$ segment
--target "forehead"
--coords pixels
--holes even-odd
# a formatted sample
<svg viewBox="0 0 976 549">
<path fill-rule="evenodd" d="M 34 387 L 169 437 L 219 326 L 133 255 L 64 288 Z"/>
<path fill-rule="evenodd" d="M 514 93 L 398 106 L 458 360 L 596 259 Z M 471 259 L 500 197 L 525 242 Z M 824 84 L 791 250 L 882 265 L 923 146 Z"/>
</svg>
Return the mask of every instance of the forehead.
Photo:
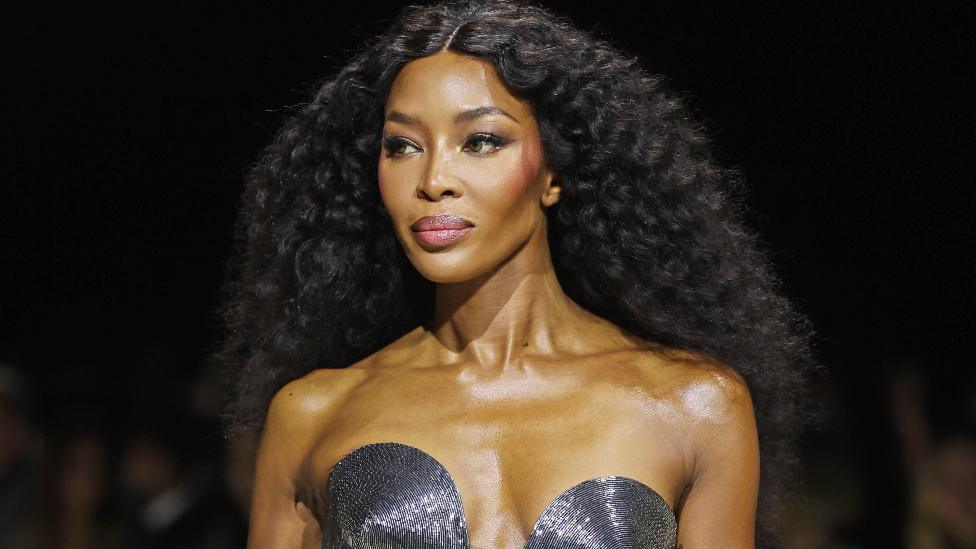
<svg viewBox="0 0 976 549">
<path fill-rule="evenodd" d="M 406 64 L 394 79 L 386 104 L 386 113 L 395 110 L 424 117 L 425 113 L 432 116 L 441 111 L 446 114 L 483 106 L 496 106 L 510 113 L 520 120 L 524 117 L 531 117 L 531 110 L 528 102 L 514 97 L 507 89 L 491 63 L 481 59 L 448 51 L 417 59 Z"/>
</svg>

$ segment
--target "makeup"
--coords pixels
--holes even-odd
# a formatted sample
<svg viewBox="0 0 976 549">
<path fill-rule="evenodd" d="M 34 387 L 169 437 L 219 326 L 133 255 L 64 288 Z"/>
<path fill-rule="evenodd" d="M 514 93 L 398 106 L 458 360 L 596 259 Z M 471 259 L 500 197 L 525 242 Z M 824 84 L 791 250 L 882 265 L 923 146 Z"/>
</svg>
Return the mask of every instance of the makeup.
<svg viewBox="0 0 976 549">
<path fill-rule="evenodd" d="M 473 224 L 465 219 L 452 214 L 441 214 L 434 216 L 425 216 L 415 221 L 410 227 L 413 236 L 424 249 L 431 251 L 442 249 L 466 235 L 474 229 Z"/>
</svg>

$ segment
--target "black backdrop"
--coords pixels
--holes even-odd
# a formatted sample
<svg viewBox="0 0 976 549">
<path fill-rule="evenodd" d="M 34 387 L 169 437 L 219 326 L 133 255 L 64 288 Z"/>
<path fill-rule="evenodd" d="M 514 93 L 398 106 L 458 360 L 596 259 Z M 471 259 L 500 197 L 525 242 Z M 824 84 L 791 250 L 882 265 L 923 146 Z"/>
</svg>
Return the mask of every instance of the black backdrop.
<svg viewBox="0 0 976 549">
<path fill-rule="evenodd" d="M 343 63 L 344 56 L 395 13 L 399 2 L 362 2 L 345 7 L 269 8 L 228 2 L 188 7 L 38 9 L 7 20 L 5 166 L 0 205 L 3 225 L 0 300 L 0 358 L 26 368 L 38 383 L 43 421 L 78 405 L 110 419 L 129 411 L 134 400 L 172 399 L 194 381 L 220 331 L 214 314 L 244 170 L 272 135 L 285 107 L 304 100 L 313 83 Z M 751 219 L 773 251 L 787 288 L 820 329 L 820 353 L 831 372 L 816 388 L 834 415 L 825 428 L 806 439 L 810 456 L 830 447 L 845 454 L 867 498 L 865 517 L 855 528 L 891 530 L 890 518 L 903 512 L 901 473 L 886 404 L 885 380 L 893 362 L 910 359 L 921 365 L 929 388 L 930 417 L 936 429 L 953 427 L 971 397 L 976 276 L 974 236 L 974 8 L 960 4 L 868 5 L 827 9 L 814 2 L 777 6 L 754 3 L 663 2 L 638 14 L 621 6 L 551 2 L 557 10 L 639 55 L 650 70 L 666 74 L 706 119 L 721 151 L 744 172 L 750 189 Z"/>
</svg>

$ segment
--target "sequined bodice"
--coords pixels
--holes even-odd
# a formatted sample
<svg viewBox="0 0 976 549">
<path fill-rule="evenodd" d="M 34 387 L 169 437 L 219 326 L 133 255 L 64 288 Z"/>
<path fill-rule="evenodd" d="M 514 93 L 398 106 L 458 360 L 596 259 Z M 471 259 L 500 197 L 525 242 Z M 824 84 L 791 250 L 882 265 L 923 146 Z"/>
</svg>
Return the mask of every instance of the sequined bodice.
<svg viewBox="0 0 976 549">
<path fill-rule="evenodd" d="M 329 507 L 323 538 L 323 549 L 470 549 L 466 520 L 455 482 L 438 461 L 418 448 L 395 442 L 379 442 L 362 446 L 342 458 L 331 470 L 328 489 Z M 546 508 L 532 530 L 524 549 L 607 549 L 611 548 L 672 549 L 676 543 L 676 517 L 666 501 L 650 487 L 631 478 L 619 476 L 603 476 L 581 482 L 558 495 Z"/>
</svg>

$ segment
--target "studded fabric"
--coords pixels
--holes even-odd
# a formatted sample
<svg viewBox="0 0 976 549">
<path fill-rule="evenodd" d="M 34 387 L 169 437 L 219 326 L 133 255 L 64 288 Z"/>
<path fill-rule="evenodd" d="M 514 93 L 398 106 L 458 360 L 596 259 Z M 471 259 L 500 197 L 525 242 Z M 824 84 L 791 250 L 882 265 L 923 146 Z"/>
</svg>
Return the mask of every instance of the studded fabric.
<svg viewBox="0 0 976 549">
<path fill-rule="evenodd" d="M 470 549 L 466 520 L 455 482 L 438 461 L 418 448 L 395 442 L 380 442 L 364 445 L 345 456 L 333 467 L 329 481 L 329 508 L 323 539 L 323 549 Z M 676 545 L 677 523 L 673 511 L 657 492 L 637 480 L 620 476 L 603 476 L 581 482 L 558 495 L 545 509 L 535 525 L 524 549 L 673 549 Z"/>
</svg>

